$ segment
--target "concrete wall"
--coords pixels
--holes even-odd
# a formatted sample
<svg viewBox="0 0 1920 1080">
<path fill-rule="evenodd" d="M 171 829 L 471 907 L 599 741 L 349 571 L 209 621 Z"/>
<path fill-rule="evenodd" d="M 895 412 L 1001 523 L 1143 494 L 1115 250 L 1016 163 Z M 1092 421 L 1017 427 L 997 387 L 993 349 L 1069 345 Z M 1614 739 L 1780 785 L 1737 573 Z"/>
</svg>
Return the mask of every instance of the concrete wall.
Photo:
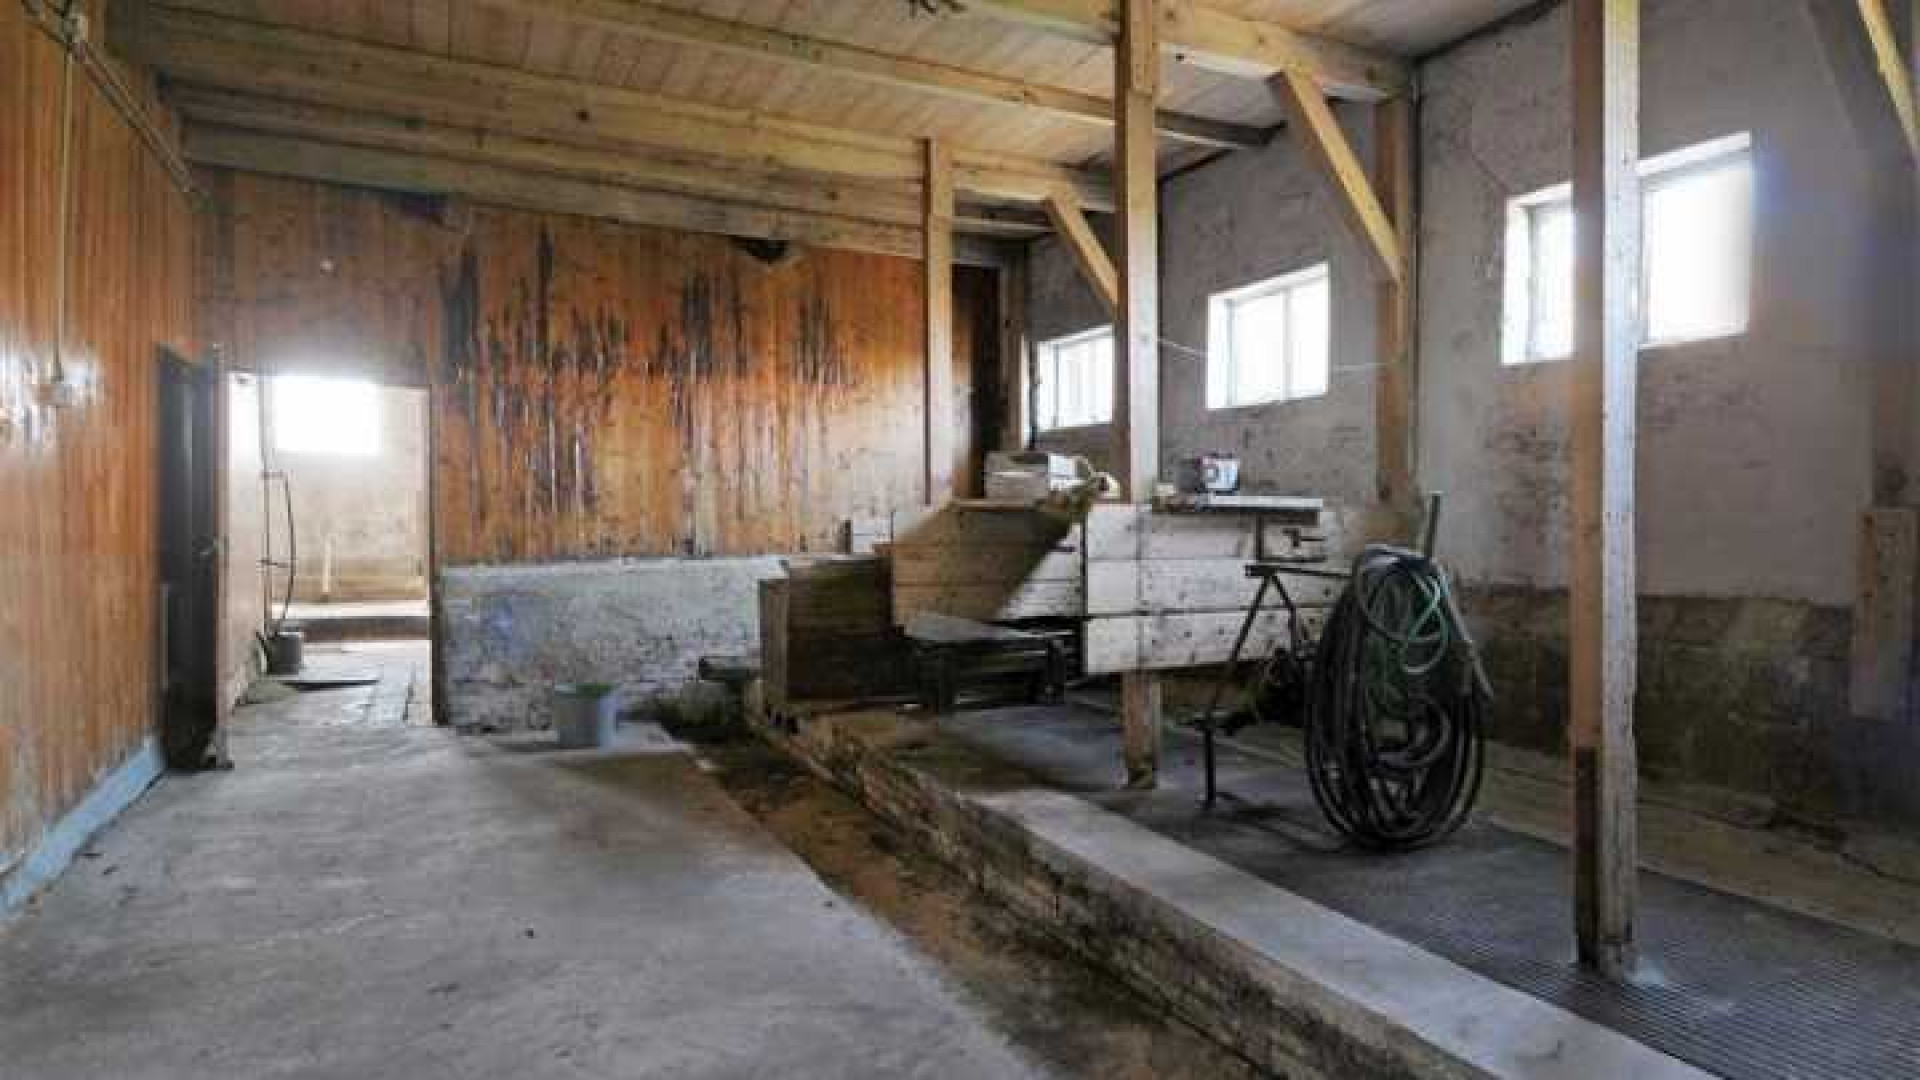
<svg viewBox="0 0 1920 1080">
<path fill-rule="evenodd" d="M 1648 771 L 1771 794 L 1796 813 L 1920 813 L 1903 775 L 1919 761 L 1911 730 L 1882 730 L 1851 719 L 1844 686 L 1859 514 L 1871 501 L 1873 365 L 1888 345 L 1875 271 L 1889 217 L 1874 188 L 1873 155 L 1854 131 L 1807 5 L 1713 0 L 1655 0 L 1645 8 L 1642 147 L 1648 156 L 1734 132 L 1751 131 L 1756 184 L 1755 279 L 1749 332 L 1727 340 L 1643 350 L 1640 373 L 1637 505 L 1641 637 L 1637 729 Z M 1510 740 L 1554 749 L 1564 732 L 1568 364 L 1500 365 L 1504 211 L 1508 199 L 1568 179 L 1570 148 L 1565 7 L 1458 48 L 1424 66 L 1420 452 L 1422 483 L 1450 494 L 1445 552 L 1464 579 L 1503 699 L 1495 729 Z"/>
<path fill-rule="evenodd" d="M 1035 344 L 1113 322 L 1111 313 L 1088 286 L 1071 257 L 1056 238 L 1050 237 L 1035 242 L 1030 249 L 1027 308 L 1029 337 Z M 1040 432 L 1033 445 L 1060 453 L 1085 455 L 1103 469 L 1112 469 L 1110 428 L 1106 425 Z M 1092 224 L 1110 251 L 1111 219 L 1098 216 Z"/>
<path fill-rule="evenodd" d="M 1373 410 L 1374 292 L 1364 252 L 1344 229 L 1312 166 L 1292 141 L 1280 137 L 1261 150 L 1234 154 L 1166 182 L 1162 188 L 1162 476 L 1178 480 L 1184 462 L 1207 451 L 1239 454 L 1244 487 L 1261 492 L 1315 494 L 1358 502 L 1371 496 L 1374 466 Z M 1205 403 L 1208 300 L 1213 293 L 1329 262 L 1332 276 L 1332 371 L 1328 396 L 1213 412 Z M 1112 321 L 1057 240 L 1036 243 L 1030 276 L 1031 338 L 1039 342 Z M 1087 455 L 1103 465 L 1110 459 L 1110 432 L 1103 426 L 1042 434 L 1037 443 L 1046 448 Z M 1342 108 L 1340 115 L 1363 158 L 1371 154 L 1370 110 Z M 1103 239 L 1110 234 L 1110 221 L 1096 222 Z"/>
<path fill-rule="evenodd" d="M 1638 729 L 1649 770 L 1774 794 L 1807 813 L 1920 812 L 1908 775 L 1920 764 L 1920 736 L 1852 721 L 1844 688 L 1858 518 L 1871 499 L 1873 364 L 1901 344 L 1888 338 L 1887 250 L 1902 238 L 1874 176 L 1875 156 L 1856 131 L 1807 4 L 1716 0 L 1648 0 L 1645 11 L 1643 149 L 1650 155 L 1736 132 L 1752 132 L 1756 178 L 1755 282 L 1750 331 L 1734 339 L 1644 351 L 1641 368 L 1638 509 L 1642 635 Z M 1567 364 L 1501 366 L 1505 210 L 1508 200 L 1570 178 L 1567 14 L 1564 5 L 1480 36 L 1422 64 L 1422 151 L 1420 483 L 1449 495 L 1441 550 L 1461 578 L 1501 694 L 1495 732 L 1515 742 L 1554 748 L 1565 726 Z M 1364 256 L 1293 144 L 1283 136 L 1262 151 L 1234 154 L 1163 183 L 1163 470 L 1202 450 L 1237 451 L 1249 489 L 1369 499 L 1374 466 L 1374 295 Z M 1324 260 L 1333 268 L 1333 376 L 1327 397 L 1216 414 L 1204 409 L 1207 294 Z M 1057 244 L 1035 245 L 1029 300 L 1035 341 L 1109 321 Z M 1107 434 L 1100 428 L 1042 437 L 1042 446 L 1105 455 Z M 1341 113 L 1363 161 L 1371 158 L 1365 109 Z"/>
<path fill-rule="evenodd" d="M 1884 344 L 1872 276 L 1887 217 L 1873 199 L 1873 161 L 1853 130 L 1804 4 L 1715 0 L 1649 0 L 1646 11 L 1644 150 L 1650 155 L 1737 131 L 1753 132 L 1757 185 L 1756 280 L 1751 331 L 1739 338 L 1645 352 L 1641 395 L 1641 588 L 1663 595 L 1764 595 L 1838 606 L 1852 603 L 1855 520 L 1869 500 L 1871 361 Z M 1566 363 L 1502 367 L 1500 345 L 1505 206 L 1509 199 L 1568 179 L 1571 162 L 1565 7 L 1469 42 L 1424 64 L 1420 450 L 1423 483 L 1449 493 L 1447 552 L 1463 577 L 1478 582 L 1556 586 L 1565 584 Z M 1283 136 L 1263 150 L 1231 155 L 1163 184 L 1163 469 L 1207 449 L 1240 452 L 1248 488 L 1364 499 L 1372 489 L 1374 321 L 1372 281 L 1362 253 L 1294 144 Z M 1204 406 L 1207 295 L 1324 260 L 1333 266 L 1333 380 L 1327 397 L 1213 413 Z M 1029 299 L 1035 341 L 1110 321 L 1061 248 L 1051 240 L 1035 244 Z M 1044 436 L 1041 444 L 1106 453 L 1104 428 Z M 1363 160 L 1370 156 L 1366 109 L 1341 114 Z"/>
<path fill-rule="evenodd" d="M 1740 338 L 1646 351 L 1641 365 L 1638 502 L 1641 590 L 1658 595 L 1766 596 L 1845 605 L 1853 599 L 1855 519 L 1869 500 L 1873 241 L 1886 220 L 1871 201 L 1871 159 L 1853 133 L 1804 4 L 1732 0 L 1666 0 L 1646 5 L 1643 146 L 1650 155 L 1741 130 L 1753 132 L 1756 185 L 1755 286 L 1751 330 Z M 1424 482 L 1450 492 L 1449 553 L 1464 576 L 1476 581 L 1558 587 L 1566 582 L 1566 363 L 1503 368 L 1499 361 L 1504 208 L 1508 199 L 1568 179 L 1570 151 L 1566 13 L 1563 7 L 1534 22 L 1468 44 L 1424 67 L 1421 462 Z"/>
<path fill-rule="evenodd" d="M 554 682 L 577 680 L 616 683 L 623 709 L 644 708 L 670 700 L 682 704 L 699 697 L 695 672 L 700 656 L 758 653 L 758 581 L 784 573 L 777 556 L 697 559 L 625 559 L 559 564 L 450 568 L 439 573 L 437 595 L 441 607 L 446 721 L 461 727 L 507 730 L 548 725 L 547 688 Z"/>
<path fill-rule="evenodd" d="M 267 515 L 263 488 L 260 398 L 262 385 L 254 375 L 236 373 L 228 376 L 224 519 L 223 586 L 219 660 L 222 721 L 259 671 L 257 635 L 263 628 L 268 614 L 262 565 Z"/>
<path fill-rule="evenodd" d="M 428 543 L 426 391 L 382 386 L 377 392 L 381 417 L 379 451 L 371 456 L 331 455 L 270 450 L 272 466 L 287 473 L 291 485 L 298 553 L 295 598 L 302 601 L 333 600 L 393 600 L 425 598 Z M 272 525 L 277 557 L 285 557 L 285 523 L 277 504 Z M 268 418 L 271 447 L 272 406 Z"/>
</svg>

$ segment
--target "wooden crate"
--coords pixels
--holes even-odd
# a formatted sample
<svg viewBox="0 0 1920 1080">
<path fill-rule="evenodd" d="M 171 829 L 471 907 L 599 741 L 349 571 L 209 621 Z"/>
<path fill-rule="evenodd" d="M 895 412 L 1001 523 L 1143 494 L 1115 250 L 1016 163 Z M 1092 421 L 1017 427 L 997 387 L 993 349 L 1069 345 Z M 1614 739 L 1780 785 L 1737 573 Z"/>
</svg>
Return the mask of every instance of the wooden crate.
<svg viewBox="0 0 1920 1080">
<path fill-rule="evenodd" d="M 776 708 L 795 701 L 860 699 L 905 694 L 911 690 L 911 669 L 905 644 L 890 621 L 888 562 L 876 556 L 821 560 L 788 560 L 785 577 L 760 582 L 760 608 L 763 677 L 767 702 Z"/>
</svg>

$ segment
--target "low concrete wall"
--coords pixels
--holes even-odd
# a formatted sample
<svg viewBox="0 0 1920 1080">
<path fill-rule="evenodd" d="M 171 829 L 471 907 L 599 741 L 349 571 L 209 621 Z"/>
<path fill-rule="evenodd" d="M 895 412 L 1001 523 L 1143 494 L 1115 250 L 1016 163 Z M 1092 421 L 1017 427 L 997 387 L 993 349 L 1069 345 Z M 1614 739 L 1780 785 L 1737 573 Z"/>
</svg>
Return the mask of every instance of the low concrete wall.
<svg viewBox="0 0 1920 1080">
<path fill-rule="evenodd" d="M 442 569 L 438 579 L 447 720 L 457 726 L 506 731 L 548 725 L 547 688 L 556 681 L 589 680 L 616 684 L 623 710 L 696 705 L 710 698 L 695 676 L 700 656 L 758 653 L 757 582 L 784 574 L 780 557 L 633 559 L 557 564 Z"/>
<path fill-rule="evenodd" d="M 1909 781 L 1920 758 L 1913 734 L 1852 720 L 1848 703 L 1850 609 L 1782 599 L 1642 596 L 1639 601 L 1639 645 L 1635 727 L 1642 770 L 1652 777 L 1724 787 L 1770 797 L 1795 816 L 1819 819 L 1853 815 L 1900 816 L 1920 821 L 1920 798 Z M 1496 691 L 1492 735 L 1503 742 L 1549 752 L 1563 751 L 1567 702 L 1567 596 L 1564 590 L 1508 586 L 1466 588 L 1462 603 Z"/>
<path fill-rule="evenodd" d="M 1016 768 L 942 737 L 937 725 L 879 711 L 788 718 L 750 707 L 748 722 L 763 737 L 903 831 L 981 890 L 1149 1000 L 1273 1075 L 1304 1078 L 1543 1077 L 1625 1076 L 1695 1080 L 1706 1075 L 1680 1061 L 1296 896 L 1077 797 L 1050 789 Z"/>
</svg>

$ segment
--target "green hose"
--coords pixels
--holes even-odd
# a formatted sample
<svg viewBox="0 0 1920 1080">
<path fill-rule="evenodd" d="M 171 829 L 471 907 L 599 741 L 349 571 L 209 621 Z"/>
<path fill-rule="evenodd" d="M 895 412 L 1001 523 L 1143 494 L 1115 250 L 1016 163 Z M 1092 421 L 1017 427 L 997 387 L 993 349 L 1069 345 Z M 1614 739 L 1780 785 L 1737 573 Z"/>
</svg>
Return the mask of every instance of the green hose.
<svg viewBox="0 0 1920 1080">
<path fill-rule="evenodd" d="M 1470 812 L 1479 790 L 1484 762 L 1484 728 L 1490 689 L 1442 568 L 1418 552 L 1375 544 L 1355 558 L 1350 583 L 1336 603 L 1318 645 L 1308 691 L 1305 747 L 1316 800 L 1336 828 L 1360 846 L 1372 850 L 1406 850 L 1431 844 L 1456 830 Z"/>
</svg>

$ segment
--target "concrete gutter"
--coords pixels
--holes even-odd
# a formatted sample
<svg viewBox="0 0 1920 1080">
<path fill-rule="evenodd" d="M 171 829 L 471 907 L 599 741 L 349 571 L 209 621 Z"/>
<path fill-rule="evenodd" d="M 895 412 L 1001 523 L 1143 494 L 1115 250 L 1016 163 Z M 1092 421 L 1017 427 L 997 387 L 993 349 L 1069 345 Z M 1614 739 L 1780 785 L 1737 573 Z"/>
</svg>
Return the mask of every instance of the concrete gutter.
<svg viewBox="0 0 1920 1080">
<path fill-rule="evenodd" d="M 863 712 L 801 719 L 796 734 L 760 718 L 755 725 L 767 738 L 924 843 L 981 887 L 1153 1000 L 1263 1068 L 1291 1076 L 1590 1078 L 1600 1076 L 1691 1078 L 1710 1075 L 1603 1026 L 1484 977 L 1277 887 L 1078 798 L 1045 788 L 942 738 L 929 724 L 891 713 Z"/>
</svg>

